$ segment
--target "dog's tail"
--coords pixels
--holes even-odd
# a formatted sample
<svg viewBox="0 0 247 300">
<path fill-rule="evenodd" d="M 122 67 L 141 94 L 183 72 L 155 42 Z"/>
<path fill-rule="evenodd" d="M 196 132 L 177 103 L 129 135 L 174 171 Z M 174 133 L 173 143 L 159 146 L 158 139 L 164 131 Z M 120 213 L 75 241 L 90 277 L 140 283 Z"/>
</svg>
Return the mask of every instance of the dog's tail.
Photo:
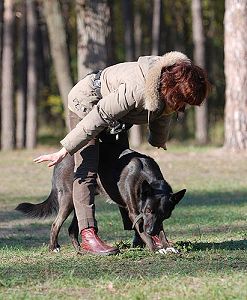
<svg viewBox="0 0 247 300">
<path fill-rule="evenodd" d="M 58 201 L 57 194 L 56 190 L 52 189 L 47 199 L 41 203 L 36 204 L 28 203 L 20 203 L 15 209 L 15 210 L 20 211 L 30 217 L 35 218 L 45 218 L 54 213 L 57 213 L 58 211 L 59 206 Z"/>
</svg>

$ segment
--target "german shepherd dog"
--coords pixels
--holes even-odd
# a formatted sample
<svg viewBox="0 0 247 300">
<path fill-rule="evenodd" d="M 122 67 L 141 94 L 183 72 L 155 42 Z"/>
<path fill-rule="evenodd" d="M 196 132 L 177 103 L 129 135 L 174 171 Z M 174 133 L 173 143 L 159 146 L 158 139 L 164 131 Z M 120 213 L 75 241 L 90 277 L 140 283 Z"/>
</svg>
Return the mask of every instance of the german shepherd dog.
<svg viewBox="0 0 247 300">
<path fill-rule="evenodd" d="M 97 183 L 97 193 L 105 196 L 116 203 L 119 207 L 124 223 L 125 229 L 135 229 L 135 236 L 133 242 L 133 247 L 139 246 L 144 248 L 145 244 L 149 250 L 166 253 L 167 251 L 176 252 L 171 246 L 166 237 L 163 227 L 163 221 L 171 216 L 172 211 L 183 197 L 186 191 L 185 189 L 173 194 L 171 186 L 167 183 L 162 174 L 158 165 L 152 158 L 115 143 L 100 142 L 98 178 Z M 72 191 L 74 168 L 74 160 L 72 156 L 68 155 L 59 164 L 54 167 L 52 182 L 52 187 L 49 197 L 43 202 L 38 204 L 24 203 L 19 204 L 15 209 L 26 214 L 31 217 L 47 217 L 56 211 L 57 215 L 51 227 L 50 240 L 49 249 L 56 252 L 59 251 L 58 236 L 61 227 L 63 223 L 74 209 L 72 197 Z M 73 245 L 77 252 L 80 253 L 80 245 L 78 239 L 79 230 L 75 211 L 73 218 L 68 230 Z M 159 243 L 154 242 L 155 237 L 158 238 Z"/>
</svg>

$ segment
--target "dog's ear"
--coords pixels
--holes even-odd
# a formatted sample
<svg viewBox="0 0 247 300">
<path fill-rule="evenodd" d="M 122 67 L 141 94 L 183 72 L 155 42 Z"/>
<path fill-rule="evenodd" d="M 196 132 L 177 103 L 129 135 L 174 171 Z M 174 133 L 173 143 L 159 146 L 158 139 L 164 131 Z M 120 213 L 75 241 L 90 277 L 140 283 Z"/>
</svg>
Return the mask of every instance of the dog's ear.
<svg viewBox="0 0 247 300">
<path fill-rule="evenodd" d="M 182 198 L 183 198 L 186 192 L 186 189 L 182 189 L 184 190 L 181 190 L 177 192 L 172 194 L 170 199 L 176 204 L 178 204 Z"/>
</svg>

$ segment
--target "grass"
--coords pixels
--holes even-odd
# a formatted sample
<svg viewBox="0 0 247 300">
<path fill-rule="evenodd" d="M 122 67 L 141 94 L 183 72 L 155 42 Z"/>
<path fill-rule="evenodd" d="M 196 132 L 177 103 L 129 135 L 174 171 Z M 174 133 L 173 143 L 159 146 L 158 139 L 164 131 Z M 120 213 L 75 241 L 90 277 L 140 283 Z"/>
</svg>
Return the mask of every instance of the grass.
<svg viewBox="0 0 247 300">
<path fill-rule="evenodd" d="M 42 147 L 33 151 L 0 152 L 0 299 L 134 299 L 138 300 L 147 299 L 247 299 L 247 234 L 246 230 L 247 222 L 247 175 L 246 153 L 227 153 L 220 149 L 172 146 L 169 151 L 142 149 L 146 153 L 154 157 L 159 164 L 166 178 L 175 191 L 186 187 L 188 191 L 185 198 L 175 210 L 171 218 L 164 223 L 169 238 L 174 241 L 181 250 L 180 255 L 165 255 L 153 254 L 145 250 L 122 249 L 120 255 L 113 257 L 97 257 L 89 255 L 80 256 L 76 255 L 68 239 L 67 231 L 69 219 L 63 227 L 60 234 L 61 253 L 57 254 L 48 252 L 47 247 L 52 218 L 44 220 L 30 219 L 13 210 L 17 204 L 24 201 L 37 202 L 44 200 L 50 189 L 51 170 L 44 165 L 37 166 L 32 163 L 32 158 L 44 152 L 53 150 Z M 108 204 L 99 197 L 96 202 L 100 236 L 109 243 L 123 245 L 131 243 L 132 233 L 123 231 L 116 205 Z"/>
</svg>

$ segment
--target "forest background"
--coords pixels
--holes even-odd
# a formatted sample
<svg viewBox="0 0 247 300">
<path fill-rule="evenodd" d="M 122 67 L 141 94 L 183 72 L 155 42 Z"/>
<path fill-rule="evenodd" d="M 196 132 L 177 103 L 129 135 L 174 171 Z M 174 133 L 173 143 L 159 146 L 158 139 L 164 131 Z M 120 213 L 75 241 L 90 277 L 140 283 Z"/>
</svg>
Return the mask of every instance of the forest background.
<svg viewBox="0 0 247 300">
<path fill-rule="evenodd" d="M 63 0 L 27 0 L 5 0 L 0 2 L 0 6 L 1 100 L 1 150 L 19 148 L 34 148 L 39 143 L 58 143 L 59 138 L 66 133 L 66 124 L 67 94 L 74 84 L 89 72 L 120 62 L 136 60 L 140 55 L 160 55 L 173 50 L 184 52 L 197 64 L 206 69 L 212 86 L 211 95 L 200 109 L 188 109 L 182 122 L 176 122 L 175 117 L 171 138 L 176 141 L 203 144 L 225 145 L 226 148 L 246 149 L 247 145 L 246 129 L 247 125 L 246 85 L 247 71 L 246 60 L 247 46 L 247 0 L 214 1 L 210 0 L 155 0 L 151 1 L 137 0 L 103 0 L 97 1 L 79 0 L 75 1 Z M 131 145 L 138 146 L 145 140 L 146 127 L 135 126 L 130 133 Z"/>
<path fill-rule="evenodd" d="M 247 236 L 246 232 L 247 192 L 246 188 L 247 156 L 247 0 L 97 0 L 0 0 L 0 219 L 0 299 L 182 299 L 247 299 Z M 62 228 L 59 237 L 60 253 L 48 252 L 49 232 L 54 218 L 34 219 L 13 210 L 21 202 L 41 203 L 50 192 L 52 172 L 45 164 L 37 166 L 32 159 L 43 153 L 55 151 L 66 131 L 67 94 L 74 84 L 89 72 L 119 62 L 135 60 L 141 55 L 160 55 L 173 50 L 182 51 L 208 72 L 212 90 L 206 104 L 198 109 L 187 109 L 184 120 L 178 123 L 174 118 L 167 152 L 145 145 L 146 126 L 132 128 L 130 136 L 132 146 L 143 144 L 140 151 L 154 158 L 165 177 L 175 191 L 187 188 L 186 196 L 164 224 L 168 237 L 181 251 L 179 255 L 162 255 L 131 248 L 132 232 L 123 230 L 117 207 L 98 197 L 96 213 L 100 235 L 107 243 L 117 245 L 121 250 L 121 254 L 113 257 L 102 257 L 86 255 L 77 256 L 68 238 L 69 217 Z"/>
</svg>

